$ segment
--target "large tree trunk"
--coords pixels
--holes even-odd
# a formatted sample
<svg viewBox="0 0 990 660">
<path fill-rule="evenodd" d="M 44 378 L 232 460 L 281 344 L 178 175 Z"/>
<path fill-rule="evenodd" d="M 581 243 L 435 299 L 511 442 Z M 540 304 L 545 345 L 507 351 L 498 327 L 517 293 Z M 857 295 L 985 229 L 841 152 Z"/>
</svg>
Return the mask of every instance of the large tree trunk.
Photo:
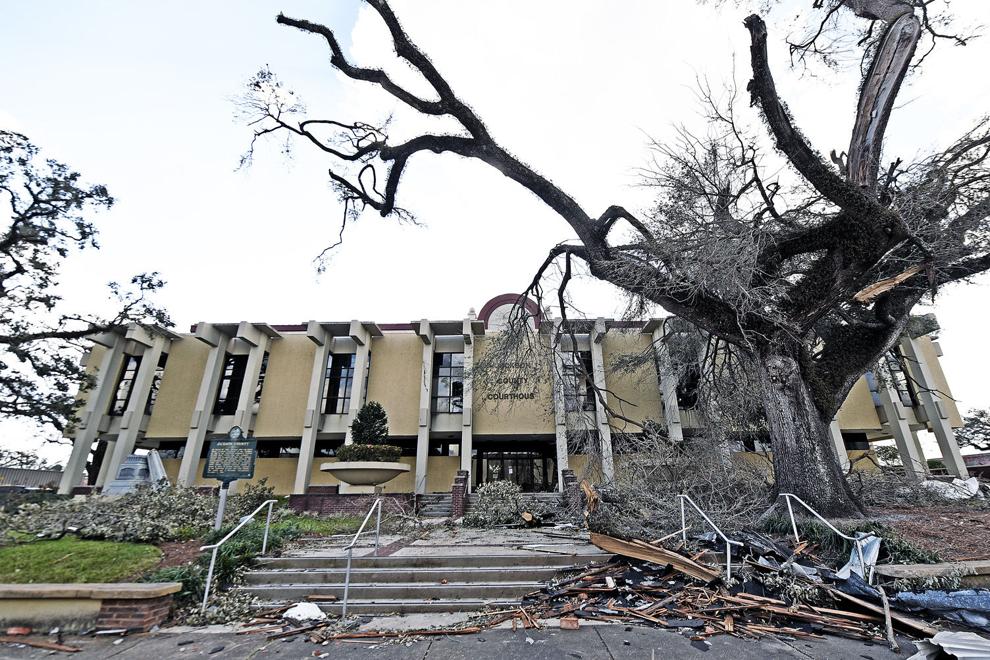
<svg viewBox="0 0 990 660">
<path fill-rule="evenodd" d="M 777 492 L 790 492 L 800 497 L 823 516 L 844 517 L 858 516 L 861 512 L 855 503 L 828 435 L 828 422 L 824 420 L 813 402 L 809 385 L 803 378 L 798 361 L 792 356 L 766 352 L 757 359 L 762 400 L 768 422 L 773 452 L 773 462 Z"/>
</svg>

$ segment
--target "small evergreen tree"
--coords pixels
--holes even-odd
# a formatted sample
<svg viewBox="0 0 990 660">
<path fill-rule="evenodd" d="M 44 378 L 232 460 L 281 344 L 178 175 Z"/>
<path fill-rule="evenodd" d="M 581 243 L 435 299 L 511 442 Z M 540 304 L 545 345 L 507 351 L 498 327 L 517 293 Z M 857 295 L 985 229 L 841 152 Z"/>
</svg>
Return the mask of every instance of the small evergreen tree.
<svg viewBox="0 0 990 660">
<path fill-rule="evenodd" d="M 389 431 L 387 414 L 384 408 L 379 402 L 370 401 L 360 409 L 350 427 L 353 444 L 341 446 L 335 454 L 340 461 L 376 461 L 393 462 L 399 460 L 402 451 L 400 447 L 387 444 Z"/>
<path fill-rule="evenodd" d="M 369 445 L 377 445 L 386 444 L 389 432 L 387 413 L 381 404 L 375 401 L 369 401 L 358 412 L 351 426 L 352 436 L 354 444 Z"/>
</svg>

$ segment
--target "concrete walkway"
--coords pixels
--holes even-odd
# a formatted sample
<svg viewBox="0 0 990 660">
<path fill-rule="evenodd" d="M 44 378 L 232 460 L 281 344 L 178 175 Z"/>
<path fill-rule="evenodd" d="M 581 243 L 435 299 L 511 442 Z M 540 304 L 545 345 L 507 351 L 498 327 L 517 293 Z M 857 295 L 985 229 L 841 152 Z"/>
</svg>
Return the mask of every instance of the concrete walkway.
<svg viewBox="0 0 990 660">
<path fill-rule="evenodd" d="M 470 635 L 431 638 L 415 642 L 382 644 L 378 641 L 334 642 L 323 645 L 312 644 L 302 636 L 270 641 L 259 635 L 192 633 L 161 633 L 119 638 L 66 638 L 65 643 L 84 649 L 81 653 L 53 655 L 82 660 L 143 660 L 149 658 L 231 660 L 296 659 L 324 657 L 334 660 L 366 659 L 371 660 L 413 659 L 419 660 L 507 660 L 514 658 L 537 660 L 672 660 L 676 658 L 763 660 L 768 658 L 823 659 L 850 658 L 877 660 L 903 659 L 915 651 L 913 644 L 902 639 L 900 656 L 884 646 L 840 638 L 831 638 L 821 641 L 763 639 L 758 641 L 746 641 L 728 636 L 714 637 L 709 644 L 694 642 L 674 631 L 615 625 L 584 626 L 578 631 L 547 630 L 496 630 Z M 6 644 L 0 646 L 0 659 L 51 658 L 53 652 Z"/>
</svg>

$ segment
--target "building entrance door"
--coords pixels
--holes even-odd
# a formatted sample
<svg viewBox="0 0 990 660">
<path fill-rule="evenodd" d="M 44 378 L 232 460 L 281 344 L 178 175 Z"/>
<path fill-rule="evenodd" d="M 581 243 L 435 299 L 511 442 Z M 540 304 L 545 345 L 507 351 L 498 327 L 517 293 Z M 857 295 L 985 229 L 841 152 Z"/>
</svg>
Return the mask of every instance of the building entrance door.
<svg viewBox="0 0 990 660">
<path fill-rule="evenodd" d="M 554 492 L 557 488 L 556 458 L 542 451 L 489 450 L 479 449 L 475 461 L 476 486 L 486 482 L 501 480 L 510 481 L 517 484 L 523 492 Z"/>
</svg>

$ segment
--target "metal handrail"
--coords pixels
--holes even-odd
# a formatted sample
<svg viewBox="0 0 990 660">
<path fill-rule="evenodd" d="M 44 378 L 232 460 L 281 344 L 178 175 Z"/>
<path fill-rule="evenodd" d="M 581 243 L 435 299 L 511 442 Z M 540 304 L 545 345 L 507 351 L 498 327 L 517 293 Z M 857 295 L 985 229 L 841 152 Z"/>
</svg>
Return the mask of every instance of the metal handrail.
<svg viewBox="0 0 990 660">
<path fill-rule="evenodd" d="M 372 515 L 377 508 L 377 517 L 375 535 L 375 543 L 374 556 L 378 555 L 380 536 L 382 502 L 382 498 L 378 497 L 370 508 L 357 532 L 355 534 L 350 544 L 344 548 L 347 552 L 347 561 L 342 609 L 342 617 L 346 617 L 348 605 L 349 588 L 351 573 L 353 549 Z"/>
<path fill-rule="evenodd" d="M 800 539 L 791 501 L 792 498 L 799 503 L 837 535 L 844 539 L 851 541 L 854 545 L 858 556 L 863 573 L 863 577 L 867 579 L 868 584 L 872 582 L 872 577 L 873 571 L 871 567 L 869 576 L 866 575 L 867 569 L 864 559 L 862 548 L 862 543 L 867 539 L 871 537 L 881 538 L 873 532 L 868 532 L 863 536 L 859 538 L 853 537 L 845 534 L 839 530 L 799 497 L 791 493 L 779 493 L 777 497 L 784 497 L 787 504 L 789 514 L 795 539 L 795 543 L 800 543 Z"/>
<path fill-rule="evenodd" d="M 239 524 L 220 540 L 214 544 L 200 547 L 200 551 L 212 550 L 212 554 L 205 586 L 201 612 L 205 612 L 206 608 L 218 552 L 220 546 L 231 538 L 243 527 L 254 518 L 255 515 L 263 508 L 267 505 L 268 509 L 263 538 L 262 555 L 267 551 L 267 543 L 272 513 L 272 507 L 278 500 L 272 499 L 264 502 L 251 513 L 241 518 Z"/>
<path fill-rule="evenodd" d="M 704 519 L 726 543 L 726 581 L 731 580 L 731 545 L 736 545 L 743 546 L 741 542 L 731 540 L 725 535 L 705 513 L 687 494 L 679 494 L 681 519 L 682 527 L 681 531 L 683 543 L 687 544 L 687 529 L 684 502 L 687 501 Z"/>
</svg>

